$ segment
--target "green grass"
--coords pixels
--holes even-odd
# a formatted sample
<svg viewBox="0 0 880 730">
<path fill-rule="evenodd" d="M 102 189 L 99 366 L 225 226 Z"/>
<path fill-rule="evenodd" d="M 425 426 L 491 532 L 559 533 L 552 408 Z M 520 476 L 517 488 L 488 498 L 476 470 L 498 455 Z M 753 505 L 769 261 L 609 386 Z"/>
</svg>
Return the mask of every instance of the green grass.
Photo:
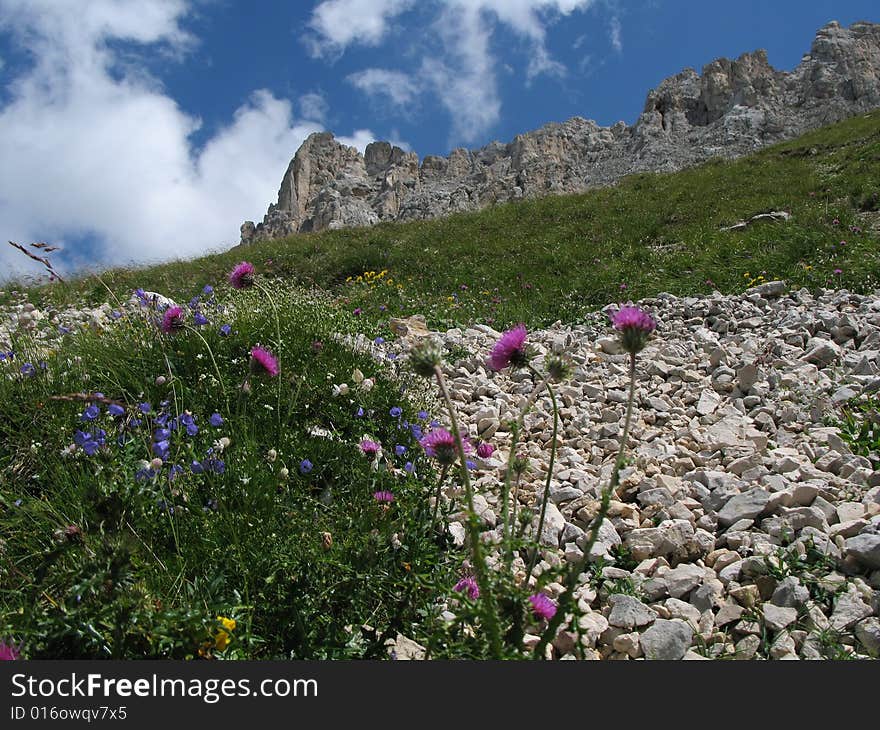
<svg viewBox="0 0 880 730">
<path fill-rule="evenodd" d="M 221 307 L 235 303 L 235 313 L 204 306 L 212 324 L 163 336 L 144 314 L 134 311 L 102 334 L 85 331 L 69 337 L 53 354 L 37 354 L 28 338 L 18 338 L 16 361 L 0 363 L 0 536 L 0 634 L 25 643 L 26 657 L 93 658 L 185 657 L 220 654 L 227 658 L 312 658 L 382 656 L 385 641 L 399 630 L 418 637 L 438 598 L 454 584 L 461 558 L 431 527 L 428 500 L 436 476 L 403 422 L 422 423 L 416 412 L 422 401 L 401 397 L 401 382 L 386 366 L 335 341 L 334 333 L 354 333 L 356 320 L 329 305 L 313 292 L 277 291 L 274 296 L 280 315 L 277 327 L 270 307 L 259 291 L 219 292 Z M 143 461 L 153 458 L 164 411 L 166 429 L 182 414 L 192 413 L 199 432 L 186 435 L 182 420 L 168 437 L 170 449 L 159 471 L 145 474 Z M 249 349 L 256 342 L 272 348 L 282 364 L 278 378 L 249 374 Z M 95 421 L 83 420 L 87 404 L 75 393 L 100 393 L 123 404 L 125 416 L 113 416 L 103 404 Z M 373 390 L 333 398 L 331 384 L 348 381 L 355 367 L 377 381 Z M 357 446 L 365 433 L 386 444 L 386 458 L 376 470 Z M 80 429 L 96 437 L 100 427 L 107 443 L 90 456 L 81 448 L 65 455 Z M 229 647 L 217 646 L 218 616 L 236 620 Z M 47 364 L 32 376 L 18 374 L 20 364 L 39 358 Z M 380 489 L 394 492 L 395 502 L 386 511 L 371 496 Z M 233 325 L 228 337 L 219 334 L 220 321 Z M 216 411 L 225 421 L 216 427 L 208 419 Z M 216 446 L 221 436 L 232 441 L 221 453 Z M 314 465 L 309 473 L 299 473 L 304 458 Z M 406 460 L 416 462 L 414 474 L 403 469 Z M 140 403 L 152 404 L 148 416 L 138 409 Z M 393 453 L 395 444 L 407 447 L 404 456 Z M 315 426 L 330 436 L 314 435 Z"/>
<path fill-rule="evenodd" d="M 105 301 L 108 287 L 122 298 L 139 286 L 174 296 L 191 283 L 216 282 L 236 261 L 246 258 L 262 269 L 303 285 L 316 285 L 334 292 L 347 308 L 363 307 L 366 314 L 381 317 L 425 313 L 433 327 L 488 319 L 500 325 L 521 321 L 534 325 L 576 320 L 590 310 L 624 298 L 635 299 L 665 291 L 681 295 L 707 293 L 714 288 L 730 294 L 761 280 L 784 279 L 796 287 L 844 286 L 859 291 L 874 289 L 880 280 L 878 192 L 880 188 L 880 111 L 819 130 L 736 161 L 713 160 L 703 166 L 673 174 L 639 174 L 624 179 L 616 186 L 576 195 L 517 202 L 433 221 L 383 224 L 372 228 L 318 232 L 234 249 L 221 254 L 142 269 L 117 269 L 33 293 L 57 301 Z M 792 212 L 791 222 L 757 224 L 737 233 L 719 229 L 771 209 Z M 368 271 L 389 273 L 358 284 L 355 278 Z"/>
</svg>

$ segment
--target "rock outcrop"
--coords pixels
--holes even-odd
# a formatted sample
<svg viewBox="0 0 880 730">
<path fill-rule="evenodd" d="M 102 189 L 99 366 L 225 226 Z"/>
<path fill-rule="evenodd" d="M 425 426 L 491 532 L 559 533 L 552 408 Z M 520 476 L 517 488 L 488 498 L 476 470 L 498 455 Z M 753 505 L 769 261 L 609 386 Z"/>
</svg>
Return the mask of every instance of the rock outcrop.
<svg viewBox="0 0 880 730">
<path fill-rule="evenodd" d="M 575 192 L 613 183 L 628 174 L 646 171 L 672 172 L 717 157 L 732 158 L 880 106 L 880 25 L 861 21 L 845 28 L 833 21 L 818 31 L 810 51 L 792 73 L 773 69 L 763 50 L 745 54 L 733 61 L 722 57 L 705 66 L 701 75 L 689 68 L 666 80 L 648 94 L 643 112 L 632 127 L 620 122 L 608 128 L 578 116 L 519 136 L 506 145 L 496 141 L 478 150 L 454 149 L 448 157 L 426 156 L 420 163 L 417 155 L 385 142 L 370 143 L 363 154 L 338 142 L 330 132 L 313 133 L 298 150 L 282 180 L 278 198 L 259 225 L 246 221 L 241 228 L 242 244 L 296 233 L 375 224 L 381 221 L 427 219 L 516 199 Z"/>
</svg>

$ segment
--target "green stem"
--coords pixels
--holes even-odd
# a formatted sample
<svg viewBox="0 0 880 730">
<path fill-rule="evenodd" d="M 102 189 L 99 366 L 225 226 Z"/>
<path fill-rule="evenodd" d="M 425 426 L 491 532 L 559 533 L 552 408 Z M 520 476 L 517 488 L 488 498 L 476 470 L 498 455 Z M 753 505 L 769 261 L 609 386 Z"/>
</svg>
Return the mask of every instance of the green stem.
<svg viewBox="0 0 880 730">
<path fill-rule="evenodd" d="M 274 319 L 276 327 L 276 335 L 275 350 L 276 354 L 280 359 L 282 345 L 280 323 L 277 307 L 272 296 L 270 291 L 263 286 L 258 280 L 255 285 L 265 296 L 269 302 L 273 310 Z M 281 391 L 281 378 L 278 378 L 276 389 L 277 390 L 276 407 L 276 439 L 280 437 L 281 429 L 281 415 L 280 411 Z"/>
<path fill-rule="evenodd" d="M 535 386 L 521 409 L 513 426 L 512 438 L 506 470 L 505 479 L 502 489 L 503 513 L 503 536 L 505 560 L 509 564 L 512 559 L 512 552 L 510 542 L 510 538 L 513 531 L 510 529 L 508 503 L 513 471 L 513 463 L 516 457 L 516 449 L 518 445 L 520 432 L 524 426 L 525 415 L 532 406 L 541 390 L 549 383 L 549 374 Z M 538 374 L 534 369 L 530 368 L 533 374 L 537 376 Z"/>
<path fill-rule="evenodd" d="M 445 382 L 442 370 L 439 365 L 435 365 L 434 370 L 440 391 L 449 413 L 452 432 L 456 442 L 468 509 L 467 525 L 473 557 L 475 571 L 482 598 L 483 617 L 487 626 L 491 650 L 495 659 L 500 659 L 503 653 L 501 636 L 493 593 L 490 587 L 487 568 L 480 538 L 480 532 L 473 497 L 473 491 L 467 466 L 463 443 L 455 410 Z"/>
<path fill-rule="evenodd" d="M 503 536 L 504 553 L 506 562 L 509 564 L 512 559 L 512 553 L 510 541 L 511 527 L 511 520 L 509 520 L 509 496 L 516 450 L 518 446 L 519 432 L 519 421 L 514 423 L 510 448 L 504 483 L 502 487 L 502 501 L 503 509 L 502 514 Z"/>
<path fill-rule="evenodd" d="M 543 494 L 541 510 L 536 535 L 538 544 L 533 551 L 528 567 L 526 575 L 529 576 L 535 565 L 537 558 L 540 553 L 540 542 L 546 514 L 547 504 L 549 500 L 549 492 L 553 471 L 557 447 L 558 424 L 559 420 L 557 403 L 554 390 L 548 381 L 546 386 L 551 399 L 553 410 L 553 425 L 551 449 L 548 467 Z"/>
<path fill-rule="evenodd" d="M 193 327 L 188 327 L 202 342 L 207 350 L 210 357 L 221 388 L 226 406 L 226 416 L 229 417 L 230 413 L 228 395 L 224 381 L 214 355 L 212 349 L 207 341 L 198 330 Z"/>
<path fill-rule="evenodd" d="M 448 465 L 444 464 L 441 471 L 435 496 L 435 503 L 431 521 L 432 529 L 436 524 L 441 498 L 442 485 L 445 480 L 448 470 Z"/>
<path fill-rule="evenodd" d="M 597 539 L 599 530 L 607 516 L 611 496 L 619 485 L 620 472 L 623 466 L 633 410 L 635 391 L 635 373 L 636 355 L 631 353 L 629 373 L 630 383 L 625 421 L 618 452 L 608 485 L 602 492 L 600 508 L 590 528 L 590 536 L 583 550 L 583 555 L 580 560 L 570 566 L 567 573 L 564 592 L 560 596 L 557 612 L 549 623 L 534 651 L 535 658 L 544 658 L 546 646 L 555 637 L 562 622 L 574 602 L 574 593 L 577 587 L 578 578 L 586 567 L 592 549 Z"/>
</svg>

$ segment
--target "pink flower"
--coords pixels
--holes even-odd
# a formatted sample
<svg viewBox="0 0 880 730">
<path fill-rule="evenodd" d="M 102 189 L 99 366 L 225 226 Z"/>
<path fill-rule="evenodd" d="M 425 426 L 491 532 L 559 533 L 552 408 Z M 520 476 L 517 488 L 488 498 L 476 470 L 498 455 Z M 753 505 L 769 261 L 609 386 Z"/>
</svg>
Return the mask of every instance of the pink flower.
<svg viewBox="0 0 880 730">
<path fill-rule="evenodd" d="M 5 640 L 0 640 L 0 661 L 8 661 L 20 659 L 20 646 L 18 647 L 11 644 L 7 644 Z"/>
<path fill-rule="evenodd" d="M 161 331 L 166 334 L 172 334 L 178 332 L 184 328 L 184 313 L 181 307 L 175 306 L 167 309 L 164 313 L 160 326 Z"/>
<path fill-rule="evenodd" d="M 279 372 L 279 366 L 278 361 L 272 353 L 264 348 L 260 347 L 252 347 L 250 365 L 251 371 L 255 374 L 267 374 L 272 377 L 277 376 Z"/>
<path fill-rule="evenodd" d="M 650 335 L 656 327 L 656 323 L 650 315 L 639 307 L 625 306 L 619 309 L 612 319 L 612 326 L 621 333 L 621 339 L 624 349 L 633 355 L 643 349 Z"/>
<path fill-rule="evenodd" d="M 527 364 L 527 357 L 525 347 L 525 341 L 528 334 L 524 324 L 520 324 L 503 334 L 494 347 L 487 364 L 490 369 L 499 371 L 510 365 L 518 367 Z"/>
<path fill-rule="evenodd" d="M 467 592 L 468 597 L 472 600 L 476 600 L 480 594 L 478 584 L 473 576 L 466 576 L 457 582 L 453 590 L 457 592 Z"/>
<path fill-rule="evenodd" d="M 364 455 L 375 459 L 381 451 L 381 444 L 370 439 L 364 439 L 360 442 L 359 447 Z"/>
<path fill-rule="evenodd" d="M 255 267 L 248 262 L 240 262 L 229 275 L 228 280 L 231 286 L 236 289 L 243 289 L 252 286 L 254 282 Z"/>
<path fill-rule="evenodd" d="M 394 500 L 394 496 L 392 492 L 388 491 L 378 491 L 373 494 L 374 499 L 381 504 L 391 504 Z"/>
<path fill-rule="evenodd" d="M 529 597 L 532 607 L 533 612 L 537 618 L 549 620 L 553 618 L 557 610 L 556 604 L 543 593 L 538 593 Z"/>
<path fill-rule="evenodd" d="M 448 465 L 453 463 L 456 459 L 457 451 L 455 437 L 447 430 L 443 428 L 438 428 L 423 437 L 419 442 L 424 449 L 427 455 L 436 458 L 441 464 Z M 472 452 L 472 446 L 466 438 L 462 440 L 465 454 Z"/>
<path fill-rule="evenodd" d="M 488 442 L 484 442 L 479 444 L 476 450 L 477 456 L 483 459 L 486 459 L 491 457 L 495 450 L 495 446 Z"/>
</svg>

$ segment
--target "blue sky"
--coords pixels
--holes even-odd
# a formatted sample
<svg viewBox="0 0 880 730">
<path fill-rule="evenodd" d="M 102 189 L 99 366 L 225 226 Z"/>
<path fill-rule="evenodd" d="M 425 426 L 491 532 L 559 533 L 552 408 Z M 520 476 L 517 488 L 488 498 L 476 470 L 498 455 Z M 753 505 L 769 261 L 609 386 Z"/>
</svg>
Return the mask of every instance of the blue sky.
<svg viewBox="0 0 880 730">
<path fill-rule="evenodd" d="M 579 114 L 605 124 L 636 121 L 648 90 L 688 65 L 698 69 L 715 58 L 765 48 L 774 67 L 791 71 L 807 51 L 816 29 L 833 18 L 846 25 L 858 20 L 880 21 L 876 0 L 693 2 L 666 0 L 217 0 L 0 0 L 0 236 L 22 242 L 42 240 L 65 247 L 60 257 L 67 270 L 186 257 L 236 244 L 241 221 L 261 219 L 294 152 L 309 133 L 325 129 L 361 149 L 372 139 L 389 139 L 420 154 L 447 154 L 454 146 L 476 147 Z M 18 254 L 8 247 L 0 255 L 3 271 L 20 268 Z"/>
</svg>

